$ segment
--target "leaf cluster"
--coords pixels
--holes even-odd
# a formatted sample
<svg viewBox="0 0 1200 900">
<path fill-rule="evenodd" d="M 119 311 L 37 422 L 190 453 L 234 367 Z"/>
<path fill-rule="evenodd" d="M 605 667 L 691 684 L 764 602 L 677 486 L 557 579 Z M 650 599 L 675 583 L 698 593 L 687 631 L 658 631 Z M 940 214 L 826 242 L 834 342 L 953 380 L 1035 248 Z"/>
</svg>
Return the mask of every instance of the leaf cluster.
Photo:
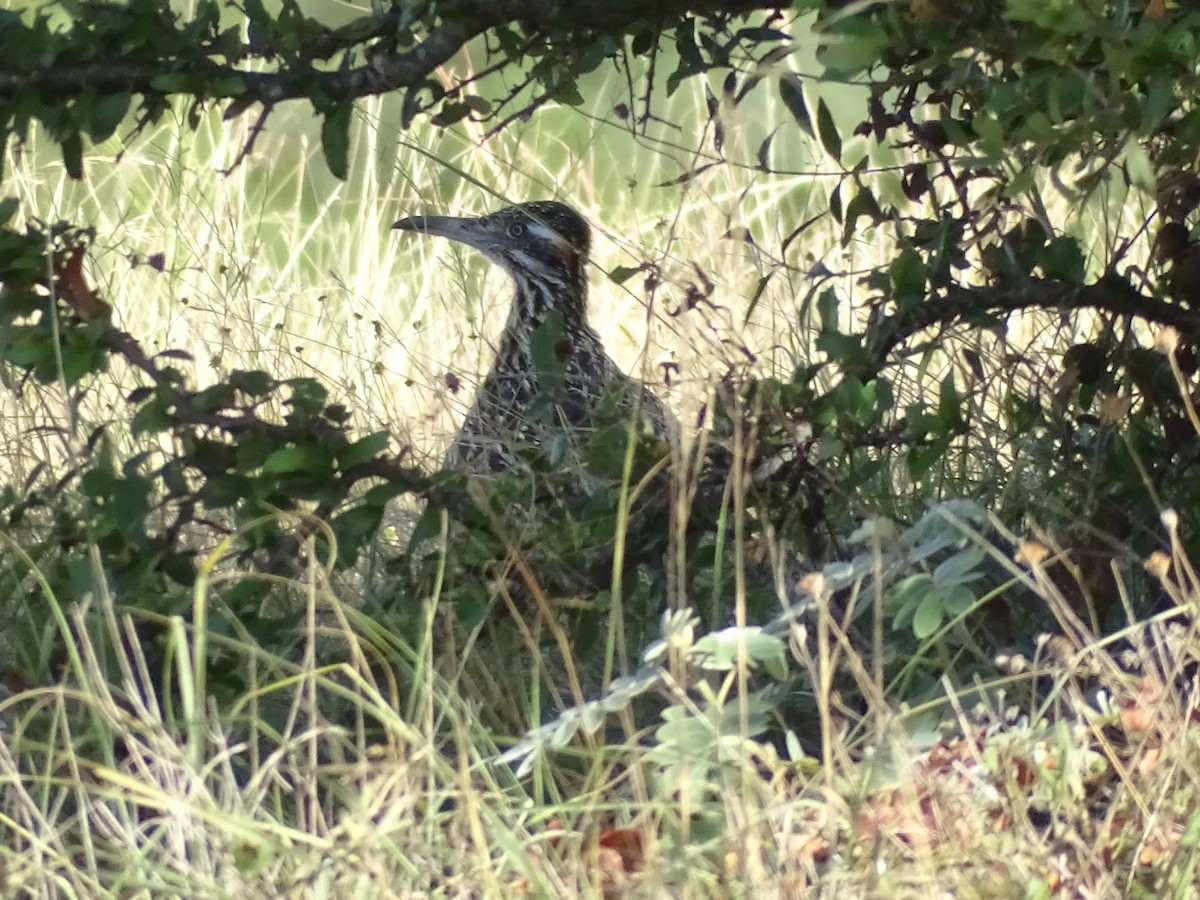
<svg viewBox="0 0 1200 900">
<path fill-rule="evenodd" d="M 4 605 L 4 618 L 15 617 L 21 624 L 9 630 L 26 673 L 43 672 L 52 661 L 44 641 L 43 590 L 74 598 L 114 598 L 142 616 L 175 616 L 189 609 L 199 570 L 224 559 L 224 567 L 257 570 L 264 578 L 244 581 L 222 598 L 226 606 L 209 620 L 219 630 L 236 622 L 280 646 L 290 643 L 292 614 L 285 606 L 266 604 L 278 576 L 295 577 L 306 546 L 330 571 L 350 569 L 376 535 L 389 502 L 402 494 L 426 495 L 429 480 L 389 451 L 388 433 L 355 434 L 350 409 L 330 401 L 327 388 L 314 378 L 279 379 L 262 370 L 236 370 L 204 389 L 192 388 L 183 368 L 191 359 L 177 350 L 149 356 L 135 339 L 110 323 L 107 307 L 86 284 L 78 267 L 91 236 L 69 225 L 33 223 L 20 230 L 0 227 L 0 275 L 5 283 L 4 303 L 0 305 L 0 358 L 18 391 L 41 381 L 84 395 L 95 387 L 95 376 L 119 364 L 137 371 L 143 383 L 128 392 L 120 420 L 79 435 L 60 433 L 65 444 L 79 449 L 63 463 L 48 458 L 33 466 L 22 486 L 8 484 L 0 494 L 0 517 L 15 542 L 3 550 L 12 601 Z"/>
</svg>

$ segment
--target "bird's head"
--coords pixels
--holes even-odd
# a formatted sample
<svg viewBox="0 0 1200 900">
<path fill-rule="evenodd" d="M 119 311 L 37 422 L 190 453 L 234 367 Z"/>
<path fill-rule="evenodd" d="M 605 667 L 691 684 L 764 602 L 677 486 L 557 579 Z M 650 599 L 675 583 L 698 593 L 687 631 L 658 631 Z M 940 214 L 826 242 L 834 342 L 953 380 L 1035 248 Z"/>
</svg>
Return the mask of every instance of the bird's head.
<svg viewBox="0 0 1200 900">
<path fill-rule="evenodd" d="M 394 228 L 445 237 L 474 248 L 505 269 L 517 283 L 519 293 L 569 293 L 583 299 L 586 283 L 586 266 L 590 244 L 590 229 L 585 220 L 569 206 L 556 201 L 537 201 L 511 206 L 478 218 L 465 218 L 441 216 L 413 216 L 396 221 Z"/>
</svg>

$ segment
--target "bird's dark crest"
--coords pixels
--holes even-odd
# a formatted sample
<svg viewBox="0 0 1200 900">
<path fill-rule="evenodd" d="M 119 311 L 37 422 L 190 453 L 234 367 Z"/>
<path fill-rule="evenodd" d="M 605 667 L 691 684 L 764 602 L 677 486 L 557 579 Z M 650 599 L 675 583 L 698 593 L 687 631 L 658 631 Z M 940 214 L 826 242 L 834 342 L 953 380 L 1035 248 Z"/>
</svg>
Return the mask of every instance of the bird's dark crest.
<svg viewBox="0 0 1200 900">
<path fill-rule="evenodd" d="M 571 207 L 556 201 L 534 201 L 510 208 L 524 213 L 534 220 L 553 229 L 577 250 L 580 256 L 586 258 L 590 250 L 590 228 L 585 220 Z"/>
</svg>

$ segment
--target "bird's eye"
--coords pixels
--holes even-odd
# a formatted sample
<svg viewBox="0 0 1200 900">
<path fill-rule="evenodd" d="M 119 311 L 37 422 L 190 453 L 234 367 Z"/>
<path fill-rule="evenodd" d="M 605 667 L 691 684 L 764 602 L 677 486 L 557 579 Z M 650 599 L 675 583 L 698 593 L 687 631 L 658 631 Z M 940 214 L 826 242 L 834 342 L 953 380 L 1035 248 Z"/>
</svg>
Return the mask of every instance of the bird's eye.
<svg viewBox="0 0 1200 900">
<path fill-rule="evenodd" d="M 526 232 L 526 226 L 521 223 L 513 223 L 508 228 L 507 232 L 510 237 L 517 238 L 523 236 Z"/>
</svg>

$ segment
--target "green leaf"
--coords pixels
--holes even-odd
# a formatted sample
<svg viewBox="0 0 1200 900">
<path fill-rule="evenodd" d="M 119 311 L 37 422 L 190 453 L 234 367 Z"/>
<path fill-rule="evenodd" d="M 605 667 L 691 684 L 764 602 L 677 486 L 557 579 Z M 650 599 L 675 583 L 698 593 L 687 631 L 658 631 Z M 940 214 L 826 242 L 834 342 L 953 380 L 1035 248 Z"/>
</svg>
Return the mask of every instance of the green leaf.
<svg viewBox="0 0 1200 900">
<path fill-rule="evenodd" d="M 971 582 L 981 578 L 983 574 L 978 568 L 986 555 L 982 548 L 973 545 L 956 553 L 938 565 L 933 574 L 933 581 L 938 587 L 946 588 Z"/>
<path fill-rule="evenodd" d="M 1181 840 L 1182 845 L 1190 849 L 1200 845 L 1200 807 L 1197 807 L 1188 817 Z"/>
<path fill-rule="evenodd" d="M 29 333 L 17 338 L 4 349 L 4 357 L 10 364 L 23 368 L 34 368 L 54 359 L 54 350 L 53 343 L 49 336 L 41 333 Z"/>
<path fill-rule="evenodd" d="M 917 604 L 923 596 L 933 588 L 933 582 L 931 576 L 926 573 L 917 573 L 906 577 L 894 586 L 891 592 L 891 601 L 896 607 Z"/>
<path fill-rule="evenodd" d="M 91 104 L 88 110 L 87 125 L 89 137 L 97 143 L 104 141 L 114 133 L 128 111 L 132 98 L 131 93 L 118 93 L 111 95 L 97 98 Z"/>
<path fill-rule="evenodd" d="M 334 403 L 327 406 L 322 412 L 322 416 L 329 421 L 338 425 L 342 425 L 349 421 L 352 415 L 348 408 L 343 404 Z"/>
<path fill-rule="evenodd" d="M 989 162 L 1002 157 L 1005 153 L 1007 137 L 1005 127 L 996 116 L 987 112 L 980 112 L 971 122 L 972 128 L 979 137 L 977 145 L 986 154 L 986 158 Z"/>
<path fill-rule="evenodd" d="M 587 465 L 589 472 L 598 476 L 619 481 L 624 468 L 628 441 L 628 430 L 623 424 L 613 424 L 598 430 L 589 437 L 585 448 Z M 564 434 L 561 446 L 554 446 L 554 438 L 551 439 L 550 460 L 552 466 L 558 462 L 554 457 L 564 457 L 574 444 Z"/>
<path fill-rule="evenodd" d="M 515 60 L 523 59 L 528 49 L 526 45 L 526 39 L 516 27 L 503 26 L 493 29 L 493 36 L 501 50 L 506 56 Z"/>
<path fill-rule="evenodd" d="M 7 197 L 0 201 L 0 225 L 6 224 L 11 220 L 18 210 L 21 202 L 15 197 Z"/>
<path fill-rule="evenodd" d="M 389 481 L 374 485 L 365 492 L 362 497 L 363 502 L 370 505 L 384 505 L 391 500 L 409 490 L 404 484 Z"/>
<path fill-rule="evenodd" d="M 192 407 L 202 412 L 214 412 L 232 406 L 235 401 L 235 390 L 230 384 L 217 384 L 191 395 L 191 403 Z"/>
<path fill-rule="evenodd" d="M 244 0 L 243 7 L 250 22 L 261 25 L 266 24 L 272 21 L 272 16 L 268 13 L 262 0 Z"/>
<path fill-rule="evenodd" d="M 172 460 L 162 467 L 159 472 L 160 477 L 169 497 L 176 498 L 190 494 L 190 486 L 185 473 L 187 467 L 185 459 L 177 458 Z"/>
<path fill-rule="evenodd" d="M 348 510 L 335 518 L 331 524 L 336 539 L 339 562 L 343 565 L 351 565 L 356 561 L 363 546 L 370 537 L 376 533 L 382 520 L 384 508 L 362 505 Z"/>
<path fill-rule="evenodd" d="M 150 507 L 149 495 L 151 490 L 151 482 L 143 476 L 132 476 L 127 478 L 118 480 L 114 486 L 111 511 L 113 517 L 119 525 L 123 533 L 135 539 L 143 537 L 143 524 Z"/>
<path fill-rule="evenodd" d="M 817 126 L 819 138 L 823 147 L 832 158 L 841 161 L 842 141 L 835 122 L 828 106 L 822 98 L 818 103 L 817 114 Z"/>
<path fill-rule="evenodd" d="M 768 657 L 762 660 L 763 665 L 770 676 L 779 682 L 783 682 L 787 680 L 790 674 L 786 655 L 772 657 Z"/>
<path fill-rule="evenodd" d="M 634 267 L 628 266 L 617 266 L 611 271 L 609 276 L 611 281 L 618 285 L 622 284 L 630 278 L 643 270 L 643 266 L 638 266 Z"/>
<path fill-rule="evenodd" d="M 925 263 L 919 252 L 910 247 L 904 247 L 888 267 L 889 283 L 893 300 L 901 311 L 910 311 L 925 302 L 927 273 Z"/>
<path fill-rule="evenodd" d="M 638 32 L 633 36 L 630 49 L 633 56 L 638 57 L 648 54 L 652 48 L 658 44 L 659 33 L 657 29 L 647 27 Z"/>
<path fill-rule="evenodd" d="M 255 101 L 249 97 L 233 98 L 227 106 L 222 116 L 223 121 L 230 121 L 242 115 L 254 105 Z"/>
<path fill-rule="evenodd" d="M 322 147 L 327 164 L 333 175 L 340 180 L 345 180 L 348 175 L 348 160 L 350 137 L 350 127 L 353 104 L 347 100 L 334 105 L 325 115 L 322 123 L 321 136 Z"/>
<path fill-rule="evenodd" d="M 491 599 L 488 592 L 482 584 L 476 581 L 471 581 L 459 588 L 453 595 L 453 605 L 460 623 L 467 629 L 474 629 L 482 624 L 491 608 Z"/>
<path fill-rule="evenodd" d="M 1038 263 L 1046 277 L 1074 285 L 1082 285 L 1086 275 L 1086 262 L 1078 241 L 1072 237 L 1063 235 L 1053 239 L 1037 252 Z"/>
<path fill-rule="evenodd" d="M 69 333 L 67 339 L 63 342 L 61 355 L 62 369 L 61 374 L 64 381 L 69 385 L 75 384 L 85 376 L 106 369 L 107 357 L 103 349 L 80 332 Z M 43 373 L 39 372 L 38 376 L 42 379 Z"/>
<path fill-rule="evenodd" d="M 674 37 L 679 59 L 678 65 L 667 79 L 667 97 L 671 96 L 684 79 L 704 71 L 708 68 L 703 59 L 696 41 L 696 19 L 688 17 L 675 28 Z"/>
<path fill-rule="evenodd" d="M 712 746 L 716 738 L 710 723 L 688 714 L 686 710 L 680 707 L 672 707 L 663 712 L 664 723 L 656 731 L 657 751 L 665 751 L 673 755 L 693 754 L 702 755 Z"/>
<path fill-rule="evenodd" d="M 292 390 L 290 404 L 295 411 L 302 414 L 314 415 L 320 412 L 325 406 L 328 396 L 327 389 L 317 379 L 306 377 L 291 378 L 285 382 Z"/>
<path fill-rule="evenodd" d="M 939 391 L 938 419 L 947 434 L 960 430 L 964 424 L 962 416 L 962 398 L 956 387 L 953 371 L 946 375 L 941 384 Z"/>
<path fill-rule="evenodd" d="M 329 467 L 331 461 L 328 453 L 320 448 L 312 445 L 299 445 L 282 448 L 271 454 L 262 465 L 263 474 L 277 475 L 303 471 L 313 471 Z"/>
<path fill-rule="evenodd" d="M 431 117 L 432 124 L 440 128 L 445 128 L 460 121 L 470 114 L 472 108 L 464 102 L 452 102 L 446 101 L 440 108 L 437 114 Z"/>
<path fill-rule="evenodd" d="M 1141 189 L 1148 194 L 1154 195 L 1157 185 L 1157 179 L 1154 166 L 1145 148 L 1135 140 L 1131 140 L 1125 145 L 1124 158 L 1125 169 L 1130 184 Z"/>
<path fill-rule="evenodd" d="M 869 427 L 875 424 L 879 417 L 880 406 L 877 394 L 877 382 L 873 381 L 865 384 L 855 377 L 846 377 L 835 389 L 832 393 L 837 409 L 850 421 L 862 427 Z"/>
<path fill-rule="evenodd" d="M 775 135 L 773 132 L 762 141 L 756 154 L 756 158 L 759 168 L 764 171 L 770 170 L 770 148 Z"/>
<path fill-rule="evenodd" d="M 117 477 L 114 471 L 105 464 L 85 472 L 80 481 L 80 488 L 84 496 L 94 500 L 105 498 L 111 495 L 116 483 Z"/>
<path fill-rule="evenodd" d="M 260 467 L 276 448 L 276 442 L 261 433 L 243 435 L 237 444 L 232 465 L 238 471 L 244 473 L 252 472 Z"/>
<path fill-rule="evenodd" d="M 82 158 L 83 146 L 81 134 L 77 131 L 62 139 L 61 146 L 63 160 L 67 173 L 72 179 L 79 180 L 83 179 L 83 165 Z"/>
<path fill-rule="evenodd" d="M 933 634 L 940 626 L 944 617 L 944 595 L 939 591 L 935 590 L 929 592 L 918 605 L 913 615 L 912 630 L 915 637 L 922 640 Z"/>
<path fill-rule="evenodd" d="M 252 841 L 239 839 L 233 845 L 231 854 L 235 866 L 240 874 L 250 879 L 254 879 L 266 870 L 269 865 L 277 858 L 278 850 L 274 844 L 258 840 Z"/>
<path fill-rule="evenodd" d="M 841 34 L 834 36 L 818 50 L 817 57 L 828 75 L 837 76 L 854 75 L 872 68 L 878 63 L 891 38 L 887 30 L 879 23 L 861 17 L 857 20 L 844 20 L 841 24 Z"/>
<path fill-rule="evenodd" d="M 895 617 L 892 621 L 892 630 L 896 632 L 904 631 L 910 629 L 912 625 L 912 614 L 917 611 L 917 607 L 921 600 L 909 600 L 905 605 L 900 607 L 895 613 Z"/>
<path fill-rule="evenodd" d="M 92 101 L 88 110 L 88 136 L 97 144 L 111 137 L 130 107 L 134 95 L 128 94 L 114 94 L 104 97 L 98 97 Z"/>
<path fill-rule="evenodd" d="M 802 82 L 799 76 L 791 72 L 787 72 L 782 75 L 779 82 L 779 91 L 781 99 L 787 109 L 801 129 L 811 137 L 816 137 L 811 116 L 805 96 Z"/>
<path fill-rule="evenodd" d="M 222 441 L 203 437 L 195 437 L 187 454 L 188 462 L 206 476 L 222 474 L 234 467 L 237 455 L 243 451 L 240 443 L 236 448 Z"/>
<path fill-rule="evenodd" d="M 952 439 L 952 435 L 945 435 L 934 440 L 926 445 L 915 447 L 908 453 L 907 464 L 909 475 L 913 480 L 919 480 L 945 455 Z"/>
<path fill-rule="evenodd" d="M 883 217 L 879 204 L 873 192 L 863 185 L 846 206 L 845 213 L 845 225 L 846 229 L 857 232 L 857 221 L 862 215 L 870 218 L 872 225 L 877 224 Z"/>
<path fill-rule="evenodd" d="M 243 96 L 248 91 L 244 79 L 239 76 L 234 75 L 217 80 L 208 86 L 208 92 L 210 96 L 224 98 Z"/>
<path fill-rule="evenodd" d="M 749 626 L 743 629 L 731 627 L 704 636 L 697 641 L 692 651 L 702 667 L 709 670 L 726 670 L 739 661 L 744 650 L 744 661 L 752 663 L 783 659 L 786 655 L 786 646 L 779 637 L 764 632 L 759 626 Z"/>
<path fill-rule="evenodd" d="M 405 90 L 402 98 L 400 123 L 402 129 L 407 130 L 417 115 L 426 109 L 423 104 L 423 100 L 421 95 L 423 91 L 430 91 L 432 96 L 430 104 L 436 100 L 439 95 L 436 91 L 440 86 L 435 85 L 428 81 L 412 86 Z"/>
<path fill-rule="evenodd" d="M 577 107 L 581 106 L 586 102 L 579 89 L 577 83 L 573 80 L 569 80 L 561 84 L 556 87 L 551 95 L 551 99 L 568 106 Z"/>
<path fill-rule="evenodd" d="M 746 640 L 746 654 L 752 661 L 761 662 L 783 658 L 786 656 L 787 648 L 783 641 L 776 635 L 766 633 L 756 628 L 747 628 L 748 634 Z"/>
<path fill-rule="evenodd" d="M 472 111 L 482 115 L 487 115 L 491 113 L 493 108 L 491 101 L 478 95 L 472 94 L 462 97 L 462 102 L 466 104 Z"/>
<path fill-rule="evenodd" d="M 390 438 L 389 431 L 377 431 L 353 443 L 338 453 L 338 463 L 343 470 L 366 462 L 374 458 L 386 449 Z"/>
<path fill-rule="evenodd" d="M 253 496 L 253 485 L 250 479 L 244 476 L 231 474 L 227 474 L 210 478 L 205 483 L 200 492 L 201 497 L 205 505 L 212 510 L 234 506 L 245 499 Z"/>
<path fill-rule="evenodd" d="M 443 511 L 435 505 L 429 504 L 416 522 L 409 537 L 409 552 L 428 549 L 424 546 L 439 537 L 441 532 Z"/>
<path fill-rule="evenodd" d="M 843 367 L 850 368 L 851 364 L 862 359 L 864 355 L 861 335 L 844 334 L 834 331 L 822 331 L 816 341 L 816 348 L 827 354 L 830 360 L 842 363 Z"/>
<path fill-rule="evenodd" d="M 817 299 L 817 308 L 821 332 L 838 333 L 839 329 L 839 316 L 841 305 L 837 291 L 831 287 L 821 292 Z"/>
<path fill-rule="evenodd" d="M 261 370 L 241 370 L 231 373 L 228 379 L 228 385 L 252 397 L 262 397 L 269 393 L 276 385 L 275 379 L 266 372 Z"/>
<path fill-rule="evenodd" d="M 163 94 L 178 94 L 187 92 L 189 80 L 185 73 L 163 73 L 151 79 L 150 86 L 153 90 Z"/>
<path fill-rule="evenodd" d="M 972 608 L 977 601 L 973 592 L 963 584 L 952 586 L 946 590 L 944 607 L 948 615 L 957 616 L 962 615 Z"/>
</svg>

